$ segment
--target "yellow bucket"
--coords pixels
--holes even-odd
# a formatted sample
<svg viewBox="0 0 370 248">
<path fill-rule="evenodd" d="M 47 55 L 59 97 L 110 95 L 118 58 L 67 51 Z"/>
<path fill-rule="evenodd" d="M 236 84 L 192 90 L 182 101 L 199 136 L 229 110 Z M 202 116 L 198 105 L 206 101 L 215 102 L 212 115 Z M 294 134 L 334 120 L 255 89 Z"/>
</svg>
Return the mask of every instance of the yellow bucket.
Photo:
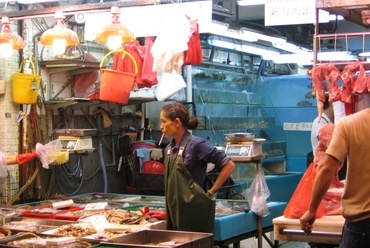
<svg viewBox="0 0 370 248">
<path fill-rule="evenodd" d="M 13 102 L 20 104 L 32 104 L 36 103 L 40 86 L 41 80 L 41 76 L 36 75 L 35 68 L 34 64 L 32 60 L 30 60 L 33 72 L 32 74 L 21 73 L 24 63 L 24 59 L 21 64 L 19 69 L 19 73 L 12 74 L 12 86 L 13 98 Z"/>
</svg>

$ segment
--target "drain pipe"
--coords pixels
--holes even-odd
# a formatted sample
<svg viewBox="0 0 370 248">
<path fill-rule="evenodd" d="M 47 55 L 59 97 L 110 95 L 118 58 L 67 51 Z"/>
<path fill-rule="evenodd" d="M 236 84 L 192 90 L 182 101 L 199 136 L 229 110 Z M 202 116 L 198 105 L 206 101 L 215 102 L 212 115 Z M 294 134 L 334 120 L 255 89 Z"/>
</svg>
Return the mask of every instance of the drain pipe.
<svg viewBox="0 0 370 248">
<path fill-rule="evenodd" d="M 100 115 L 98 115 L 98 123 L 99 141 L 99 158 L 102 171 L 103 175 L 103 182 L 104 186 L 103 193 L 108 193 L 108 181 L 106 168 L 103 153 L 102 135 L 101 133 L 102 127 L 101 121 L 102 123 L 102 116 Z"/>
</svg>

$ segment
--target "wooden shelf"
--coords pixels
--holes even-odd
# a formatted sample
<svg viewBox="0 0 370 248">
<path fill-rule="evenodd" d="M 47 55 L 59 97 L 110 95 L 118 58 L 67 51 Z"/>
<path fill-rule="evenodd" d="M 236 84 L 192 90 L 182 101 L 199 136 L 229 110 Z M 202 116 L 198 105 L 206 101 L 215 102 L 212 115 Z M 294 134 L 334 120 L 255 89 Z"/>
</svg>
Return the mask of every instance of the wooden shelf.
<svg viewBox="0 0 370 248">
<path fill-rule="evenodd" d="M 46 67 L 48 70 L 49 74 L 51 74 L 68 71 L 71 75 L 75 75 L 89 72 L 99 70 L 100 68 L 99 62 L 93 62 L 77 60 L 67 60 L 63 59 L 65 60 L 59 60 L 41 61 L 40 64 L 41 67 Z"/>
<path fill-rule="evenodd" d="M 369 24 L 364 21 L 366 14 L 370 9 L 370 2 L 367 0 L 316 0 L 316 8 L 321 9 L 327 11 L 332 14 L 341 15 L 347 20 L 362 26 L 369 27 Z"/>
</svg>

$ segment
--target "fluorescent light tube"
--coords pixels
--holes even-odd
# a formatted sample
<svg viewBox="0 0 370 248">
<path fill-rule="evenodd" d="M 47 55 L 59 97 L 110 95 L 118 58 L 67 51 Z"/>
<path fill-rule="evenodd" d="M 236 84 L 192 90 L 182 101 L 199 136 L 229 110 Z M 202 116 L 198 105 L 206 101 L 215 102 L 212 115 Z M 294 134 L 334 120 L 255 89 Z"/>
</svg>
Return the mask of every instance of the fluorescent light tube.
<svg viewBox="0 0 370 248">
<path fill-rule="evenodd" d="M 266 0 L 238 0 L 237 3 L 240 6 L 249 6 L 260 5 L 264 5 L 266 2 Z"/>
<path fill-rule="evenodd" d="M 244 45 L 239 46 L 238 45 L 236 50 L 246 53 L 257 55 L 261 56 L 264 60 L 271 60 L 275 57 L 279 55 L 279 52 L 274 51 L 251 45 L 247 45 L 243 44 Z"/>
<path fill-rule="evenodd" d="M 18 0 L 17 2 L 20 4 L 28 4 L 39 3 L 52 2 L 56 2 L 59 0 Z"/>
<path fill-rule="evenodd" d="M 235 50 L 236 48 L 236 44 L 232 41 L 234 40 L 229 40 L 229 39 L 214 35 L 210 35 L 207 40 L 208 44 L 213 45 L 211 46 L 221 47 L 223 48 Z"/>
<path fill-rule="evenodd" d="M 322 61 L 349 61 L 358 60 L 358 58 L 356 55 L 352 55 L 352 52 L 344 51 L 337 51 L 333 52 L 319 52 L 317 55 L 317 60 Z"/>
<path fill-rule="evenodd" d="M 362 57 L 370 57 L 370 52 L 363 52 L 359 53 L 359 56 Z"/>
</svg>

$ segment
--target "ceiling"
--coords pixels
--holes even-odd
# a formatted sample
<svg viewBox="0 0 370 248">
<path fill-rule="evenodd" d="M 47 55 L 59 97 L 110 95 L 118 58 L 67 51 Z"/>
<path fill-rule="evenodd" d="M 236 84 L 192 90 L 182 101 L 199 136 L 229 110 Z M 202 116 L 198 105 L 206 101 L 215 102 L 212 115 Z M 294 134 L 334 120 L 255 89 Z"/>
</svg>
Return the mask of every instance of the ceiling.
<svg viewBox="0 0 370 248">
<path fill-rule="evenodd" d="M 213 0 L 213 19 L 227 23 L 232 27 L 242 27 L 255 30 L 268 35 L 282 37 L 286 38 L 288 42 L 311 50 L 315 31 L 315 26 L 311 24 L 287 25 L 266 27 L 264 24 L 265 18 L 265 4 L 246 6 L 238 6 L 236 0 Z M 156 2 L 165 2 L 165 0 L 126 0 L 122 1 L 106 0 L 102 1 L 98 0 L 64 0 L 60 1 L 53 1 L 35 4 L 20 4 L 20 11 L 5 12 L 5 8 L 7 4 L 15 4 L 16 1 L 10 1 L 4 4 L 4 11 L 0 13 L 0 17 L 6 15 L 12 19 L 19 18 L 23 15 L 47 14 L 54 15 L 55 11 L 66 8 L 70 12 L 83 10 L 102 9 L 107 9 L 113 6 L 124 7 L 150 5 Z M 370 0 L 316 0 L 316 5 L 332 14 L 342 15 L 347 20 L 368 28 L 370 27 L 365 21 L 368 15 L 370 22 Z M 320 24 L 320 31 L 326 33 L 335 32 L 336 23 Z M 193 1 L 195 0 L 171 0 L 172 3 L 185 2 Z M 170 2 L 166 0 L 166 3 Z"/>
<path fill-rule="evenodd" d="M 286 38 L 290 42 L 298 46 L 304 47 L 308 49 L 312 49 L 315 30 L 315 24 L 309 24 L 288 25 L 272 26 L 269 27 L 264 25 L 265 17 L 265 4 L 242 6 L 238 6 L 235 0 L 213 0 L 213 18 L 217 20 L 226 22 L 233 26 L 244 27 L 257 30 L 272 36 L 281 36 Z M 329 14 L 343 16 L 344 19 L 353 23 L 357 24 L 366 28 L 370 28 L 370 0 L 316 0 L 316 6 L 331 13 Z M 319 30 L 323 33 L 335 33 L 337 24 L 334 20 L 334 22 L 319 24 L 320 26 Z M 365 22 L 367 15 L 369 18 L 369 23 Z"/>
</svg>

